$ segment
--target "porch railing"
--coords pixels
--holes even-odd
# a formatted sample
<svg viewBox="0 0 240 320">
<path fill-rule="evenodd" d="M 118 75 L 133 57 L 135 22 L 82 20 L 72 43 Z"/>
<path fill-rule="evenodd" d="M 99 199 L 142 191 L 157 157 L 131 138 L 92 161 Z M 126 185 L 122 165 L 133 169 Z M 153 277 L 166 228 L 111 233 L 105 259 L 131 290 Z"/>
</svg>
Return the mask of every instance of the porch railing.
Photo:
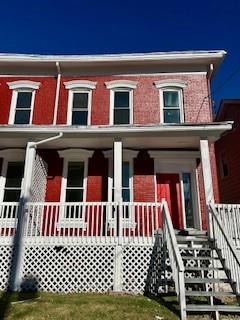
<svg viewBox="0 0 240 320">
<path fill-rule="evenodd" d="M 185 293 L 184 274 L 185 270 L 183 262 L 178 246 L 172 222 L 167 203 L 164 199 L 162 202 L 163 231 L 163 243 L 165 250 L 167 249 L 170 262 L 172 270 L 173 279 L 175 284 L 175 289 L 179 303 L 180 307 L 181 316 L 181 320 L 186 320 L 186 300 Z"/>
<path fill-rule="evenodd" d="M 225 229 L 232 240 L 235 246 L 239 249 L 240 249 L 240 205 L 238 204 L 214 204 L 214 208 L 215 208 L 223 224 Z"/>
<path fill-rule="evenodd" d="M 156 232 L 160 229 L 162 224 L 161 217 L 161 203 L 135 203 L 125 202 L 121 203 L 111 202 L 62 203 L 49 202 L 41 203 L 33 202 L 35 203 L 27 203 L 24 210 L 25 220 L 23 235 L 29 243 L 39 243 L 43 242 L 60 243 L 64 240 L 67 243 L 97 243 L 101 244 L 108 243 L 147 243 L 152 244 L 154 240 Z M 13 237 L 17 226 L 17 219 L 19 207 L 19 203 L 2 203 L 0 206 L 0 235 L 4 237 Z"/>
<path fill-rule="evenodd" d="M 231 229 L 227 224 L 223 222 L 222 217 L 219 213 L 217 209 L 219 209 L 218 205 L 212 204 L 209 205 L 210 215 L 210 219 L 212 219 L 212 228 L 213 238 L 217 247 L 217 248 L 221 250 L 222 258 L 225 259 L 225 264 L 226 268 L 230 270 L 231 274 L 231 277 L 234 281 L 236 289 L 236 292 L 239 296 L 240 292 L 240 277 L 239 279 L 240 271 L 240 261 L 238 253 L 229 233 L 228 233 Z"/>
</svg>

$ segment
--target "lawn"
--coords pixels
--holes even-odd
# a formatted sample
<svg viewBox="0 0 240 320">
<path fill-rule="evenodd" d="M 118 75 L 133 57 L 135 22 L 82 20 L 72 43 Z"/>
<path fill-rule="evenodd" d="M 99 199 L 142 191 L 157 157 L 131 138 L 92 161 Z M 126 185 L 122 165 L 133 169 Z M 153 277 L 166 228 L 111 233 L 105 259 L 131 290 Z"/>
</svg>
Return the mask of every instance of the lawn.
<svg viewBox="0 0 240 320">
<path fill-rule="evenodd" d="M 79 320 L 83 319 L 86 320 L 180 320 L 176 313 L 176 299 L 172 296 L 168 302 L 151 299 L 141 296 L 124 295 L 102 294 L 65 294 L 39 293 L 34 296 L 31 294 L 14 294 L 0 293 L 0 320 L 15 320 L 13 319 L 28 320 Z M 208 316 L 201 315 L 188 317 L 189 320 L 209 320 Z M 221 319 L 240 319 L 237 317 L 223 316 Z"/>
<path fill-rule="evenodd" d="M 145 297 L 140 296 L 103 294 L 59 294 L 41 293 L 34 299 L 30 300 L 31 296 L 24 294 L 26 295 L 21 296 L 5 294 L 1 294 L 0 301 L 0 320 L 5 319 L 41 320 L 45 319 L 72 320 L 78 319 L 91 320 L 108 320 L 112 319 L 117 320 L 178 320 L 178 316 L 169 310 L 164 306 L 153 300 Z M 19 300 L 24 300 L 24 302 L 16 302 Z"/>
</svg>

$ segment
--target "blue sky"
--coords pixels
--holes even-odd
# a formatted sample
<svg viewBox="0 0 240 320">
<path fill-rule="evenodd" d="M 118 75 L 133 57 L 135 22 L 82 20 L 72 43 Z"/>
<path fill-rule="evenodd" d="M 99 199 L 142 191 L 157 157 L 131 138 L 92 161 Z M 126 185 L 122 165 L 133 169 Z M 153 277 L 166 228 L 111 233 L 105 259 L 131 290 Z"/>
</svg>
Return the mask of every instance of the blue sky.
<svg viewBox="0 0 240 320">
<path fill-rule="evenodd" d="M 217 105 L 221 98 L 240 98 L 240 0 L 184 0 L 180 1 L 146 0 L 99 1 L 95 0 L 88 1 L 76 0 L 59 1 L 55 0 L 25 0 L 19 1 L 13 0 L 9 1 L 2 1 L 0 12 L 0 52 L 22 53 L 63 54 L 83 54 L 131 52 L 147 52 L 156 51 L 225 49 L 228 54 L 213 83 L 212 89 L 214 93 L 213 97 Z M 231 74 L 237 72 L 223 87 L 219 88 L 228 78 Z"/>
</svg>

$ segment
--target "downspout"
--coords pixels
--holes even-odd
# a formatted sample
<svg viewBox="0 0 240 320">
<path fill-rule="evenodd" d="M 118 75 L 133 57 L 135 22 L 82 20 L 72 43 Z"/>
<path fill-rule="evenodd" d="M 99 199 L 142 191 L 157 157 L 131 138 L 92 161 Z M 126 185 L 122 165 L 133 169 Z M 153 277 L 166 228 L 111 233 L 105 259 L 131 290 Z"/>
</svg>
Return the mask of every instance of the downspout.
<svg viewBox="0 0 240 320">
<path fill-rule="evenodd" d="M 61 77 L 60 63 L 58 62 L 56 62 L 56 66 L 58 74 L 57 77 L 57 83 L 56 88 L 55 101 L 54 110 L 53 125 L 56 125 L 57 121 L 58 108 L 59 100 L 60 91 Z"/>
<path fill-rule="evenodd" d="M 50 137 L 42 140 L 38 142 L 28 142 L 27 144 L 25 160 L 24 173 L 24 180 L 23 191 L 19 202 L 19 206 L 17 215 L 18 221 L 13 243 L 14 252 L 12 268 L 12 272 L 10 276 L 10 286 L 11 290 L 15 291 L 19 291 L 21 288 L 23 264 L 24 246 L 24 232 L 27 219 L 27 214 L 26 205 L 29 200 L 31 193 L 31 187 L 33 171 L 36 152 L 36 147 L 41 144 L 61 138 L 63 135 L 62 131 L 56 136 Z"/>
</svg>

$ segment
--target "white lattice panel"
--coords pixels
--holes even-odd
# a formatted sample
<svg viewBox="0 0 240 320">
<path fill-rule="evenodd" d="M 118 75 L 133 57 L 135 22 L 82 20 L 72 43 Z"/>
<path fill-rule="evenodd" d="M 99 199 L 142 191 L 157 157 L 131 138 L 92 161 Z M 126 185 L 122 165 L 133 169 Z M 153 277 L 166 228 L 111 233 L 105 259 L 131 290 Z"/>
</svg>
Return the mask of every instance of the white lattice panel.
<svg viewBox="0 0 240 320">
<path fill-rule="evenodd" d="M 42 159 L 40 155 L 36 154 L 33 172 L 33 175 L 31 189 L 31 197 L 30 202 L 43 202 L 45 201 L 45 197 L 47 180 L 47 166 L 46 162 Z"/>
<path fill-rule="evenodd" d="M 114 267 L 114 256 L 115 250 L 114 246 L 66 246 L 62 247 L 46 246 L 27 246 L 25 249 L 23 275 L 24 275 L 23 286 L 24 289 L 37 289 L 45 291 L 58 292 L 82 292 L 86 291 L 105 292 L 113 289 Z"/>
<path fill-rule="evenodd" d="M 135 293 L 139 294 L 146 293 L 150 293 L 155 294 L 163 289 L 161 288 L 164 277 L 165 265 L 163 259 L 162 250 L 160 246 L 128 246 L 123 248 L 122 273 L 123 291 Z"/>
<path fill-rule="evenodd" d="M 0 290 L 6 290 L 8 286 L 9 282 L 10 271 L 12 260 L 12 255 L 13 253 L 12 246 L 8 245 L 10 246 L 1 245 L 3 246 L 0 246 Z"/>
</svg>

